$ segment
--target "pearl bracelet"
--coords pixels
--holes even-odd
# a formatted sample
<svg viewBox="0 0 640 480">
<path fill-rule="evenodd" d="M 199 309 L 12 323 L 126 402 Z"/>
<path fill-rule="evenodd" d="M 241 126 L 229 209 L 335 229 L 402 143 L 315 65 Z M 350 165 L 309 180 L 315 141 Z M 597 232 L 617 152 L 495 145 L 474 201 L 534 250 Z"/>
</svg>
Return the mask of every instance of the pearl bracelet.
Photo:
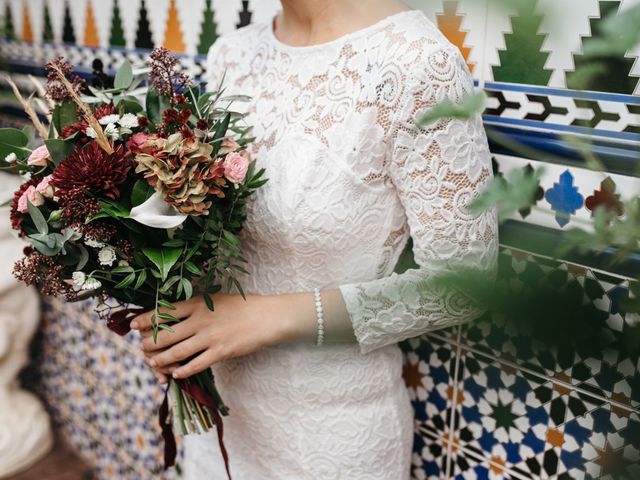
<svg viewBox="0 0 640 480">
<path fill-rule="evenodd" d="M 318 327 L 317 336 L 317 346 L 321 346 L 324 341 L 324 324 L 323 311 L 320 293 L 319 289 L 315 287 L 314 291 L 315 305 L 317 317 L 317 323 Z"/>
</svg>

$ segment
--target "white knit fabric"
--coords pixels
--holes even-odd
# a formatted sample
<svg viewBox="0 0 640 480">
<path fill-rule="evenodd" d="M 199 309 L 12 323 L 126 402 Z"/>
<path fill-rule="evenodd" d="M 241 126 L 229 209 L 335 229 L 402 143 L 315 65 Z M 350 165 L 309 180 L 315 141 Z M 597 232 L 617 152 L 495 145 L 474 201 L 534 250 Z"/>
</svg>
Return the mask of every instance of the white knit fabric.
<svg viewBox="0 0 640 480">
<path fill-rule="evenodd" d="M 462 56 L 420 11 L 408 11 L 388 17 L 372 26 L 324 44 L 306 47 L 288 47 L 275 37 L 270 23 L 253 25 L 218 39 L 208 56 L 208 78 L 213 89 L 225 73 L 226 93 L 251 95 L 251 102 L 236 105 L 248 114 L 247 123 L 254 126 L 255 143 L 252 148 L 259 167 L 265 167 L 269 182 L 251 199 L 241 240 L 250 275 L 240 278 L 247 293 L 272 294 L 340 287 L 360 345 L 338 346 L 288 345 L 267 349 L 213 366 L 217 383 L 232 412 L 224 426 L 234 479 L 408 479 L 413 432 L 413 414 L 401 376 L 402 356 L 396 342 L 471 319 L 480 313 L 457 295 L 434 288 L 425 282 L 433 273 L 459 264 L 493 271 L 497 252 L 497 223 L 494 213 L 472 216 L 466 206 L 492 175 L 489 150 L 480 117 L 442 121 L 421 129 L 413 122 L 419 113 L 446 98 L 457 102 L 474 87 Z M 225 478 L 214 434 L 187 438 L 185 470 L 188 479 Z M 418 269 L 391 274 L 410 235 Z"/>
</svg>

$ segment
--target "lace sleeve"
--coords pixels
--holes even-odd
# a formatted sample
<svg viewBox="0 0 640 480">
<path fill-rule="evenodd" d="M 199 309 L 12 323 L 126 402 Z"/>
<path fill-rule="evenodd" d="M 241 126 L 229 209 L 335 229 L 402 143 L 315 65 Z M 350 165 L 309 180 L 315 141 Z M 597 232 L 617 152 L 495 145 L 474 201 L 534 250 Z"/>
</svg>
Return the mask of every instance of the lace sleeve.
<svg viewBox="0 0 640 480">
<path fill-rule="evenodd" d="M 443 47 L 432 53 L 409 73 L 405 82 L 404 98 L 389 133 L 393 147 L 387 171 L 405 211 L 406 220 L 413 243 L 414 258 L 419 268 L 367 282 L 340 286 L 356 337 L 363 353 L 434 330 L 474 319 L 483 312 L 466 297 L 428 282 L 435 273 L 446 271 L 457 265 L 485 270 L 490 277 L 494 276 L 497 253 L 497 219 L 494 211 L 472 216 L 468 209 L 469 203 L 492 176 L 490 155 L 480 115 L 467 119 L 445 119 L 423 128 L 417 126 L 414 121 L 420 113 L 445 99 L 458 102 L 473 89 L 473 82 L 461 54 L 453 47 Z"/>
<path fill-rule="evenodd" d="M 224 77 L 225 70 L 224 67 L 224 60 L 222 57 L 221 47 L 222 41 L 219 39 L 212 44 L 207 53 L 205 65 L 204 80 L 207 83 L 206 88 L 207 91 L 213 91 L 217 90 Z"/>
</svg>

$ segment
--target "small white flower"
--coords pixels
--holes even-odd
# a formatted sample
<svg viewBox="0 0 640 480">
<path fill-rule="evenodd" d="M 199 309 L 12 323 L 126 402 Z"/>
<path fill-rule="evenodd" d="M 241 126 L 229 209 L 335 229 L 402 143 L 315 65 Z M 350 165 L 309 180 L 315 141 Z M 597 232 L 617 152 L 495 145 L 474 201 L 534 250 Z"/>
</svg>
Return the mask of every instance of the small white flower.
<svg viewBox="0 0 640 480">
<path fill-rule="evenodd" d="M 104 130 L 105 135 L 110 138 L 114 140 L 118 140 L 120 137 L 119 131 L 115 124 L 113 123 L 109 123 Z"/>
<path fill-rule="evenodd" d="M 118 262 L 118 266 L 121 267 L 126 267 L 131 266 L 128 264 L 130 263 L 125 260 L 121 260 Z"/>
<path fill-rule="evenodd" d="M 14 152 L 10 152 L 5 158 L 5 162 L 10 163 L 17 161 L 17 156 Z"/>
<path fill-rule="evenodd" d="M 121 117 L 117 114 L 113 114 L 109 115 L 106 115 L 99 119 L 99 123 L 102 125 L 107 125 L 111 123 L 115 123 L 119 122 L 120 118 Z"/>
<path fill-rule="evenodd" d="M 85 273 L 80 271 L 75 271 L 77 272 L 73 272 L 72 277 L 73 285 L 77 291 L 78 290 L 81 289 L 84 285 L 86 281 L 86 277 Z"/>
<path fill-rule="evenodd" d="M 118 122 L 121 127 L 125 128 L 129 128 L 129 129 L 138 127 L 139 126 L 139 122 L 138 118 L 135 114 L 129 113 L 127 113 L 120 118 Z"/>
<path fill-rule="evenodd" d="M 95 290 L 101 287 L 102 285 L 100 281 L 94 278 L 90 277 L 85 280 L 85 281 L 82 288 L 84 290 Z"/>
<path fill-rule="evenodd" d="M 106 246 L 99 251 L 98 256 L 99 263 L 103 265 L 112 266 L 116 259 L 116 253 L 114 248 L 110 246 Z"/>
<path fill-rule="evenodd" d="M 86 129 L 85 133 L 89 138 L 96 139 L 97 137 L 96 131 L 91 127 L 90 126 Z"/>
<path fill-rule="evenodd" d="M 89 238 L 85 240 L 85 244 L 90 247 L 95 248 L 101 248 L 105 246 L 105 244 L 94 239 Z"/>
</svg>

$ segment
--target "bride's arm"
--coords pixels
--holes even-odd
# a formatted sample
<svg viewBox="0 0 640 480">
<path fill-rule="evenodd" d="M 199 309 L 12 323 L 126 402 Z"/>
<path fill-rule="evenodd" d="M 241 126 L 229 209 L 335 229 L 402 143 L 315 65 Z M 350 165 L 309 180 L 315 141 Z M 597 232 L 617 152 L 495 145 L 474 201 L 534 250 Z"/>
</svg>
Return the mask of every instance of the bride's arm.
<svg viewBox="0 0 640 480">
<path fill-rule="evenodd" d="M 451 270 L 457 266 L 485 271 L 489 279 L 493 277 L 497 252 L 497 222 L 494 211 L 472 216 L 467 206 L 492 175 L 490 156 L 480 114 L 470 119 L 446 119 L 424 128 L 416 127 L 415 118 L 423 111 L 446 99 L 457 103 L 472 90 L 472 80 L 458 50 L 446 47 L 431 54 L 412 70 L 413 74 L 406 80 L 403 107 L 398 110 L 392 125 L 391 135 L 394 146 L 387 172 L 404 207 L 418 268 L 371 281 L 344 285 L 322 291 L 326 343 L 343 342 L 358 342 L 363 353 L 433 330 L 473 319 L 482 312 L 472 302 L 451 290 L 440 288 L 429 281 L 437 273 Z M 150 314 L 139 317 L 136 325 L 146 337 L 142 343 L 149 361 L 159 371 L 185 377 L 221 360 L 246 354 L 267 346 L 294 340 L 314 342 L 317 334 L 316 316 L 313 293 L 304 293 L 269 296 L 249 296 L 246 302 L 237 295 L 216 295 L 216 313 L 209 312 L 200 298 L 180 303 L 175 315 L 188 319 L 174 326 L 175 333 L 159 332 L 157 345 L 149 338 Z M 448 62 L 449 69 L 431 68 L 432 62 Z M 198 354 L 187 365 L 180 367 L 175 363 Z"/>
</svg>

